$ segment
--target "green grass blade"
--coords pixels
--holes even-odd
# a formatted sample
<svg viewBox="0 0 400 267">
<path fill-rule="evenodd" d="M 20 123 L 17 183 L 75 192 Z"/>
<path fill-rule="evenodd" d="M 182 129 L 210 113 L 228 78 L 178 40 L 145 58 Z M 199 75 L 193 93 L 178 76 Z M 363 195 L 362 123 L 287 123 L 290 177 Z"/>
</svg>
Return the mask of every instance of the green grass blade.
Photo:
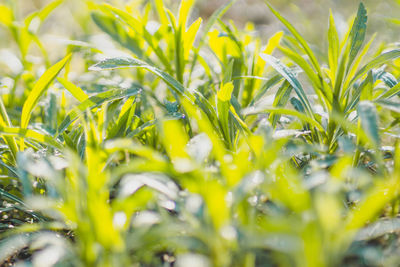
<svg viewBox="0 0 400 267">
<path fill-rule="evenodd" d="M 163 1 L 164 0 L 155 0 L 153 1 L 157 12 L 158 16 L 160 20 L 161 24 L 166 25 L 169 23 L 168 18 L 166 14 L 165 7 Z"/>
<path fill-rule="evenodd" d="M 263 108 L 257 109 L 257 107 L 248 108 L 244 110 L 243 114 L 246 115 L 253 115 L 266 112 L 272 112 L 276 114 L 284 115 L 293 116 L 306 123 L 308 123 L 312 126 L 316 127 L 317 129 L 321 131 L 325 131 L 321 124 L 319 123 L 315 120 L 309 117 L 303 113 L 295 110 L 280 108 Z"/>
<path fill-rule="evenodd" d="M 94 22 L 101 30 L 107 34 L 114 40 L 124 47 L 128 49 L 134 53 L 137 57 L 143 58 L 144 54 L 137 40 L 131 38 L 123 27 L 113 18 L 103 14 L 96 12 L 92 12 L 91 17 Z M 147 56 L 145 60 L 148 60 Z"/>
<path fill-rule="evenodd" d="M 106 59 L 96 64 L 89 68 L 91 70 L 97 71 L 109 69 L 126 68 L 142 68 L 147 70 L 159 77 L 169 86 L 173 93 L 183 97 L 193 103 L 195 103 L 203 109 L 208 115 L 212 115 L 214 111 L 211 105 L 208 101 L 200 92 L 194 91 L 193 93 L 188 91 L 185 87 L 170 75 L 163 71 L 140 60 L 132 58 L 109 58 L 111 59 Z M 176 100 L 179 101 L 179 99 Z"/>
<path fill-rule="evenodd" d="M 283 17 L 281 16 L 279 12 L 275 10 L 269 2 L 265 0 L 266 1 L 264 1 L 271 11 L 287 28 L 293 35 L 297 40 L 303 48 L 309 57 L 313 66 L 318 73 L 322 77 L 320 70 L 321 69 L 318 62 L 316 57 L 307 43 L 297 30 L 291 25 L 289 21 L 288 21 Z"/>
<path fill-rule="evenodd" d="M 338 65 L 338 61 L 340 52 L 340 47 L 339 38 L 335 24 L 335 22 L 333 16 L 332 11 L 330 11 L 329 25 L 328 34 L 328 58 L 330 70 L 332 74 L 331 79 L 334 88 L 334 76 L 336 73 Z"/>
<path fill-rule="evenodd" d="M 137 59 L 131 58 L 109 58 L 111 59 L 106 59 L 88 68 L 95 71 L 115 69 L 122 68 L 142 68 L 147 70 L 159 77 L 168 85 L 168 88 L 172 90 L 172 93 L 181 96 L 186 99 L 200 107 L 214 122 L 216 117 L 215 112 L 212 106 L 206 98 L 198 91 L 190 92 L 179 82 L 167 73 L 147 63 Z M 181 101 L 178 97 L 177 101 Z"/>
<path fill-rule="evenodd" d="M 25 206 L 25 203 L 19 198 L 8 192 L 1 188 L 0 189 L 0 197 L 2 198 L 6 198 L 13 201 L 14 202 L 19 204 Z"/>
<path fill-rule="evenodd" d="M 186 95 L 188 98 L 193 100 L 193 97 L 188 94 L 182 84 L 175 80 L 172 76 L 167 73 L 140 60 L 132 58 L 109 58 L 111 59 L 106 59 L 97 63 L 89 68 L 89 70 L 95 71 L 115 69 L 122 68 L 142 68 L 146 69 L 154 74 L 158 76 L 177 93 L 180 95 Z"/>
<path fill-rule="evenodd" d="M 225 84 L 222 84 L 220 89 L 217 94 L 217 106 L 218 116 L 219 122 L 223 131 L 224 137 L 231 148 L 232 144 L 229 128 L 229 117 L 230 101 L 231 99 L 234 86 L 232 82 L 229 82 Z"/>
<path fill-rule="evenodd" d="M 283 79 L 281 75 L 278 74 L 266 80 L 268 81 L 258 90 L 256 94 L 253 98 L 249 106 L 253 106 L 256 102 L 262 98 L 266 92 Z"/>
<path fill-rule="evenodd" d="M 312 109 L 307 97 L 300 83 L 296 77 L 296 75 L 286 66 L 273 56 L 265 54 L 261 54 L 260 56 L 268 63 L 290 83 L 294 89 L 306 111 L 307 115 L 308 115 L 312 118 L 314 117 Z"/>
<path fill-rule="evenodd" d="M 58 74 L 63 68 L 70 59 L 72 55 L 70 54 L 63 59 L 48 69 L 39 79 L 34 86 L 32 90 L 29 94 L 23 106 L 21 117 L 21 128 L 27 128 L 33 110 L 40 98 L 48 87 Z"/>
<path fill-rule="evenodd" d="M 369 72 L 366 78 L 361 85 L 360 85 L 355 89 L 350 102 L 347 105 L 345 109 L 345 113 L 347 113 L 351 111 L 355 108 L 356 108 L 360 100 L 360 96 L 361 96 L 363 91 L 366 90 L 368 90 L 368 88 L 372 88 L 373 84 L 373 77 L 371 72 Z"/>
<path fill-rule="evenodd" d="M 3 126 L 8 126 L 8 127 L 12 126 L 11 122 L 7 113 L 7 111 L 1 98 L 0 96 L 0 125 Z M 7 136 L 6 135 L 5 140 L 11 152 L 13 159 L 11 159 L 15 162 L 18 150 L 18 148 L 14 138 Z"/>
<path fill-rule="evenodd" d="M 86 100 L 89 96 L 79 87 L 75 85 L 66 79 L 64 78 L 60 78 L 60 77 L 56 79 L 67 89 L 79 102 L 82 102 Z"/>
<path fill-rule="evenodd" d="M 348 63 L 347 68 L 349 71 L 351 65 L 356 57 L 364 41 L 366 32 L 367 12 L 365 8 L 363 3 L 361 2 L 359 6 L 356 18 L 354 22 L 349 36 L 350 44 L 349 59 Z"/>
<path fill-rule="evenodd" d="M 398 84 L 397 80 L 392 74 L 388 72 L 382 71 L 382 73 L 377 76 L 377 79 L 382 81 L 388 86 L 391 88 L 392 88 Z"/>
<path fill-rule="evenodd" d="M 139 94 L 141 91 L 141 89 L 135 89 L 129 89 L 125 90 L 119 89 L 110 90 L 90 97 L 81 103 L 72 110 L 66 117 L 61 124 L 58 129 L 58 134 L 63 133 L 68 127 L 70 125 L 78 118 L 88 109 L 92 109 L 98 107 L 104 103 L 108 101 L 116 100 L 121 98 L 128 97 Z"/>
<path fill-rule="evenodd" d="M 400 83 L 397 83 L 397 84 L 388 90 L 378 97 L 378 100 L 390 99 L 392 97 L 399 94 L 400 92 Z"/>
<path fill-rule="evenodd" d="M 278 108 L 284 108 L 288 101 L 293 88 L 288 81 L 285 81 L 280 87 L 277 92 L 273 103 L 273 107 Z M 270 121 L 272 125 L 273 128 L 275 128 L 280 116 L 273 113 L 271 113 L 270 116 Z"/>
<path fill-rule="evenodd" d="M 58 6 L 64 2 L 64 0 L 57 0 L 50 3 L 39 11 L 36 11 L 27 16 L 24 21 L 26 26 L 29 27 L 29 26 L 33 19 L 37 16 L 40 20 L 41 23 L 51 14 L 53 10 L 57 8 Z"/>
<path fill-rule="evenodd" d="M 359 105 L 357 111 L 359 117 L 361 121 L 361 125 L 363 129 L 369 138 L 371 142 L 374 146 L 375 148 L 379 146 L 380 142 L 378 123 L 376 111 L 374 104 L 368 101 L 362 101 Z"/>
<path fill-rule="evenodd" d="M 63 147 L 53 136 L 46 135 L 30 129 L 14 127 L 8 127 L 0 126 L 0 135 L 8 136 L 12 136 L 24 138 L 31 139 L 40 143 L 42 143 L 51 146 L 60 150 L 64 148 Z"/>
<path fill-rule="evenodd" d="M 317 74 L 314 72 L 313 68 L 309 64 L 302 56 L 297 53 L 283 47 L 279 47 L 279 48 L 283 53 L 285 55 L 289 58 L 301 68 L 307 76 L 313 86 L 312 87 L 317 95 L 321 101 L 321 103 L 326 103 L 324 104 L 330 105 L 332 100 L 332 95 L 331 91 L 325 92 L 323 85 Z"/>
<path fill-rule="evenodd" d="M 2 24 L 6 27 L 11 27 L 12 24 L 14 20 L 14 15 L 12 9 L 7 6 L 3 4 L 0 4 L 0 12 L 1 16 L 0 17 L 0 24 Z"/>
<path fill-rule="evenodd" d="M 105 3 L 101 6 L 110 11 L 114 14 L 134 31 L 138 33 L 141 31 L 141 36 L 147 43 L 152 49 L 157 56 L 163 64 L 166 69 L 169 73 L 172 73 L 171 65 L 169 61 L 164 52 L 158 44 L 154 42 L 154 36 L 148 32 L 145 26 L 140 21 L 135 19 L 128 13 L 124 11 Z M 140 28 L 140 31 L 137 29 Z"/>
<path fill-rule="evenodd" d="M 42 21 L 46 19 L 52 12 L 55 9 L 61 4 L 65 1 L 63 0 L 56 0 L 50 3 L 39 11 L 38 15 L 41 20 Z"/>
<path fill-rule="evenodd" d="M 200 38 L 199 43 L 198 47 L 197 45 L 197 50 L 199 50 L 204 44 L 206 40 L 207 34 L 212 27 L 228 10 L 237 0 L 231 0 L 222 6 L 211 15 L 209 19 L 208 17 L 207 23 L 204 27 L 203 34 Z"/>
<path fill-rule="evenodd" d="M 367 53 L 369 50 L 371 45 L 375 38 L 376 34 L 374 34 L 371 38 L 370 40 L 359 53 L 358 57 L 354 61 L 352 66 L 349 66 L 349 70 L 348 68 L 347 71 L 348 73 L 344 83 L 343 87 L 349 89 L 348 87 L 348 83 L 349 83 L 352 77 L 354 77 L 355 74 L 363 58 Z M 348 93 L 348 91 L 345 91 L 341 96 L 341 101 Z"/>
<path fill-rule="evenodd" d="M 354 76 L 347 86 L 351 86 L 355 81 L 359 79 L 364 75 L 370 70 L 374 68 L 378 67 L 389 61 L 400 57 L 400 51 L 399 49 L 395 49 L 388 52 L 386 52 L 378 56 L 363 66 Z"/>
<path fill-rule="evenodd" d="M 192 61 L 190 75 L 191 75 L 194 69 L 199 56 L 199 52 L 201 47 L 205 44 L 207 36 L 207 34 L 213 26 L 228 10 L 237 0 L 231 0 L 217 10 L 208 18 L 207 23 L 204 27 L 202 35 L 200 36 L 198 44 L 196 48 L 194 48 L 194 57 Z"/>
</svg>

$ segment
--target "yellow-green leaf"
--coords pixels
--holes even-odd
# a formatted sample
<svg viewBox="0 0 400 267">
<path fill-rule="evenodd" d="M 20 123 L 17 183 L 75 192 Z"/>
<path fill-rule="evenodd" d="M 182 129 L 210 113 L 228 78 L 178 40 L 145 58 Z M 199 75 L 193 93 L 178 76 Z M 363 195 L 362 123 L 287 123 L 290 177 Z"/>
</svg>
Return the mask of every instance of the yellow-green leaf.
<svg viewBox="0 0 400 267">
<path fill-rule="evenodd" d="M 229 101 L 231 98 L 232 93 L 234 88 L 234 86 L 232 82 L 227 82 L 229 83 L 224 84 L 218 92 L 217 95 L 218 99 L 223 102 Z"/>
<path fill-rule="evenodd" d="M 268 41 L 265 49 L 263 52 L 263 53 L 271 55 L 276 48 L 279 44 L 284 34 L 283 31 L 281 31 L 276 33 L 271 37 L 270 37 Z"/>
<path fill-rule="evenodd" d="M 14 19 L 13 17 L 13 13 L 11 9 L 5 5 L 0 5 L 0 23 L 6 26 L 7 27 L 11 26 L 12 23 Z"/>
<path fill-rule="evenodd" d="M 201 25 L 202 21 L 201 17 L 200 19 L 199 17 L 189 28 L 184 35 L 184 58 L 186 61 L 189 57 L 189 54 L 192 49 L 195 38 L 198 31 Z"/>
<path fill-rule="evenodd" d="M 40 98 L 48 87 L 58 74 L 63 68 L 70 59 L 71 57 L 71 53 L 63 59 L 48 69 L 39 79 L 34 86 L 23 106 L 21 118 L 21 128 L 27 128 L 31 115 L 32 111 Z"/>
<path fill-rule="evenodd" d="M 0 135 L 9 136 L 15 136 L 24 138 L 28 138 L 41 143 L 54 147 L 58 149 L 62 149 L 64 147 L 53 137 L 48 135 L 42 134 L 33 130 L 15 127 L 10 127 L 0 126 Z"/>
<path fill-rule="evenodd" d="M 182 0 L 181 3 L 179 10 L 178 25 L 178 27 L 180 27 L 183 29 L 185 29 L 185 25 L 191 9 L 193 5 L 194 1 L 195 0 Z"/>
<path fill-rule="evenodd" d="M 56 78 L 79 102 L 82 102 L 86 100 L 89 96 L 79 87 L 75 85 L 66 79 L 62 78 Z"/>
</svg>

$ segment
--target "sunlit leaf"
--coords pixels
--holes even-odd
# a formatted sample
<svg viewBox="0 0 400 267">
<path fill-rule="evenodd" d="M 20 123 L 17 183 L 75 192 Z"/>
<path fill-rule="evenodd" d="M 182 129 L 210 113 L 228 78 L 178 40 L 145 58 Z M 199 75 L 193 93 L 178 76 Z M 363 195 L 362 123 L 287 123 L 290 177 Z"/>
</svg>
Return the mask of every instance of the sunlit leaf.
<svg viewBox="0 0 400 267">
<path fill-rule="evenodd" d="M 39 99 L 45 92 L 45 91 L 58 74 L 63 68 L 70 59 L 72 55 L 70 54 L 63 59 L 54 65 L 45 72 L 39 79 L 35 84 L 30 93 L 24 104 L 22 111 L 21 120 L 21 128 L 27 128 L 30 119 L 32 114 L 32 112 Z"/>
</svg>

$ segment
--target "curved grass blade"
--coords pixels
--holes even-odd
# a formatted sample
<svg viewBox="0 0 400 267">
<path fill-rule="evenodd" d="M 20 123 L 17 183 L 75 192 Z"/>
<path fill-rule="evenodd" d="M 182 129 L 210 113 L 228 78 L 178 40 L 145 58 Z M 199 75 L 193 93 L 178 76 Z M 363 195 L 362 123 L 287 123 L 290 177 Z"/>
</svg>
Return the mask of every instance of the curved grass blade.
<svg viewBox="0 0 400 267">
<path fill-rule="evenodd" d="M 80 102 L 82 102 L 86 100 L 89 96 L 79 87 L 75 85 L 66 79 L 62 78 L 57 78 L 57 79 L 65 88 L 66 89 Z"/>
<path fill-rule="evenodd" d="M 30 129 L 14 127 L 8 127 L 0 126 L 0 135 L 9 136 L 13 136 L 30 139 L 53 147 L 60 150 L 64 148 L 63 147 L 54 137 L 40 133 Z"/>
<path fill-rule="evenodd" d="M 25 205 L 25 204 L 22 200 L 10 193 L 1 188 L 0 189 L 0 197 L 9 199 L 10 200 L 16 203 L 23 205 Z"/>
<path fill-rule="evenodd" d="M 378 100 L 381 100 L 388 99 L 400 93 L 400 83 L 397 83 L 397 84 L 388 90 L 378 97 Z"/>
<path fill-rule="evenodd" d="M 400 113 L 400 103 L 394 102 L 384 99 L 376 101 L 374 103 L 384 108 L 394 112 L 396 113 Z"/>
<path fill-rule="evenodd" d="M 278 74 L 266 80 L 268 81 L 259 89 L 251 102 L 249 106 L 254 106 L 255 103 L 262 98 L 267 91 L 282 80 L 283 80 L 282 76 Z"/>
<path fill-rule="evenodd" d="M 260 56 L 268 63 L 289 82 L 294 89 L 306 111 L 307 115 L 308 115 L 312 118 L 314 118 L 314 114 L 312 110 L 311 106 L 303 89 L 295 74 L 286 66 L 273 56 L 265 54 L 261 54 Z"/>
<path fill-rule="evenodd" d="M 378 56 L 366 64 L 355 74 L 353 78 L 347 85 L 347 86 L 351 86 L 353 83 L 364 75 L 370 70 L 374 68 L 378 67 L 390 60 L 396 59 L 396 58 L 400 57 L 400 51 L 399 49 L 395 49 L 388 52 L 386 52 Z"/>
<path fill-rule="evenodd" d="M 52 12 L 55 9 L 61 4 L 65 1 L 63 0 L 57 0 L 52 2 L 40 10 L 38 11 L 36 11 L 30 14 L 25 18 L 24 22 L 27 28 L 29 28 L 30 25 L 34 18 L 36 18 L 36 17 L 40 19 L 40 23 L 44 23 L 43 22 Z"/>
<path fill-rule="evenodd" d="M 42 215 L 36 212 L 31 211 L 26 209 L 27 205 L 21 199 L 14 195 L 8 192 L 1 188 L 0 189 L 0 199 L 4 199 L 5 198 L 14 202 L 14 203 L 18 203 L 17 205 L 13 205 L 12 208 L 14 208 L 26 213 L 32 216 L 41 221 L 46 221 L 46 218 Z"/>
<path fill-rule="evenodd" d="M 0 96 L 0 125 L 3 126 L 8 126 L 8 127 L 12 126 L 11 122 L 7 113 L 6 107 L 5 106 Z M 13 159 L 11 159 L 15 162 L 18 150 L 18 148 L 14 138 L 10 137 L 5 137 L 5 140 L 11 152 Z"/>
<path fill-rule="evenodd" d="M 155 41 L 154 37 L 146 28 L 144 24 L 140 21 L 131 16 L 129 13 L 112 6 L 112 5 L 103 2 L 102 7 L 103 7 L 111 12 L 116 15 L 116 17 L 122 21 L 134 31 L 143 36 L 143 38 L 152 49 L 169 73 L 172 73 L 171 66 L 169 61 L 164 52 L 161 48 Z"/>
<path fill-rule="evenodd" d="M 349 103 L 347 105 L 344 112 L 347 113 L 357 107 L 358 102 L 359 103 L 362 92 L 367 90 L 370 88 L 372 88 L 374 82 L 373 79 L 372 72 L 369 72 L 366 78 L 361 85 L 360 85 L 355 89 L 351 99 Z"/>
<path fill-rule="evenodd" d="M 293 35 L 297 40 L 303 48 L 309 57 L 313 66 L 318 73 L 320 77 L 322 77 L 321 70 L 321 69 L 318 62 L 316 57 L 307 43 L 297 30 L 283 17 L 279 14 L 279 12 L 275 10 L 269 2 L 265 0 L 266 1 L 264 1 L 273 14 L 282 22 Z"/>
<path fill-rule="evenodd" d="M 398 84 L 397 80 L 391 73 L 387 72 L 386 72 L 382 70 L 382 72 L 378 74 L 376 80 L 380 80 L 384 82 L 385 84 L 391 88 L 392 88 Z"/>
<path fill-rule="evenodd" d="M 124 28 L 117 23 L 115 19 L 97 12 L 92 12 L 91 17 L 95 24 L 104 32 L 109 35 L 112 39 L 131 51 L 137 56 L 141 58 L 144 56 L 143 52 L 139 44 L 135 39 L 128 35 Z"/>
<path fill-rule="evenodd" d="M 125 57 L 123 58 L 112 58 L 103 60 L 92 66 L 88 69 L 95 71 L 115 69 L 122 68 L 142 68 L 147 70 L 159 77 L 167 84 L 169 89 L 171 89 L 173 94 L 176 95 L 182 96 L 186 99 L 192 103 L 194 103 L 198 106 L 207 114 L 214 120 L 216 117 L 215 111 L 212 106 L 209 102 L 200 92 L 196 91 L 190 92 L 179 82 L 167 73 L 143 61 L 133 58 L 129 58 Z M 180 98 L 175 100 L 180 101 Z"/>
<path fill-rule="evenodd" d="M 253 115 L 265 112 L 270 112 L 276 114 L 284 115 L 293 116 L 306 123 L 308 123 L 312 126 L 316 127 L 317 129 L 321 131 L 325 131 L 325 130 L 322 126 L 322 125 L 312 118 L 309 117 L 303 113 L 300 112 L 295 110 L 280 108 L 263 108 L 259 109 L 255 108 L 251 108 L 245 109 L 243 113 L 245 115 Z"/>
<path fill-rule="evenodd" d="M 200 49 L 204 44 L 206 40 L 207 36 L 207 34 L 215 23 L 224 15 L 227 11 L 237 0 L 230 0 L 229 2 L 222 6 L 217 10 L 213 13 L 207 21 L 207 23 L 204 27 L 203 33 L 200 37 L 198 45 L 194 50 L 194 57 L 192 61 L 190 74 L 190 76 L 193 71 L 199 56 L 199 51 Z"/>
<path fill-rule="evenodd" d="M 143 68 L 149 71 L 162 79 L 168 86 L 172 91 L 172 93 L 183 97 L 188 100 L 192 103 L 195 103 L 202 108 L 205 113 L 215 118 L 215 112 L 211 105 L 205 97 L 198 91 L 190 92 L 179 82 L 167 73 L 143 61 L 133 58 L 109 58 L 111 59 L 106 59 L 94 65 L 88 69 L 96 71 L 111 69 L 124 68 Z M 175 100 L 180 101 L 179 98 Z"/>
<path fill-rule="evenodd" d="M 312 87 L 323 104 L 324 102 L 327 106 L 331 105 L 332 99 L 332 93 L 331 91 L 325 92 L 324 88 L 323 87 L 323 82 L 321 82 L 318 76 L 314 71 L 313 69 L 305 59 L 299 54 L 283 47 L 279 47 L 279 50 L 301 68 L 307 76 L 313 86 Z"/>
<path fill-rule="evenodd" d="M 345 79 L 343 87 L 348 89 L 341 95 L 341 101 L 348 95 L 349 91 L 348 92 L 349 87 L 347 86 L 350 81 L 351 78 L 354 77 L 355 74 L 362 60 L 369 50 L 375 38 L 376 34 L 374 34 L 369 41 L 359 53 L 359 54 L 354 61 L 352 66 L 349 66 L 349 70 L 348 68 L 347 71 L 348 73 L 346 78 Z"/>
<path fill-rule="evenodd" d="M 207 23 L 204 28 L 204 34 L 200 37 L 199 44 L 197 47 L 197 50 L 199 50 L 204 44 L 206 40 L 207 34 L 212 27 L 227 11 L 237 0 L 231 0 L 228 2 L 213 13 L 207 21 Z"/>
<path fill-rule="evenodd" d="M 21 117 L 21 128 L 27 128 L 31 115 L 32 111 L 39 100 L 39 99 L 43 94 L 48 87 L 58 74 L 63 68 L 70 59 L 73 54 L 69 54 L 63 59 L 48 69 L 39 79 L 34 86 L 32 90 L 28 96 L 23 106 Z"/>
<path fill-rule="evenodd" d="M 2 158 L 0 158 L 0 165 L 4 167 L 11 173 L 16 177 L 19 177 L 18 171 L 13 167 L 5 163 L 4 164 L 4 159 Z"/>
<path fill-rule="evenodd" d="M 122 68 L 142 68 L 146 69 L 156 75 L 160 77 L 165 82 L 173 89 L 176 94 L 182 95 L 193 101 L 194 97 L 185 90 L 184 86 L 167 73 L 157 68 L 150 65 L 143 61 L 133 58 L 109 58 L 111 59 L 106 59 L 97 63 L 89 68 L 89 70 L 95 71 L 115 69 Z"/>
<path fill-rule="evenodd" d="M 136 88 L 134 89 L 129 89 L 125 90 L 119 89 L 110 90 L 90 97 L 81 103 L 72 110 L 66 117 L 61 124 L 58 129 L 58 135 L 64 132 L 68 127 L 70 125 L 78 118 L 88 109 L 92 109 L 97 107 L 108 101 L 116 100 L 121 98 L 128 97 L 139 94 L 141 91 L 141 89 Z"/>
<path fill-rule="evenodd" d="M 288 81 L 285 81 L 279 88 L 275 96 L 274 103 L 273 101 L 273 106 L 276 108 L 280 108 L 284 107 L 287 103 L 288 101 L 293 88 Z M 270 116 L 270 121 L 272 125 L 273 128 L 275 128 L 280 116 L 273 113 L 271 113 Z"/>
</svg>

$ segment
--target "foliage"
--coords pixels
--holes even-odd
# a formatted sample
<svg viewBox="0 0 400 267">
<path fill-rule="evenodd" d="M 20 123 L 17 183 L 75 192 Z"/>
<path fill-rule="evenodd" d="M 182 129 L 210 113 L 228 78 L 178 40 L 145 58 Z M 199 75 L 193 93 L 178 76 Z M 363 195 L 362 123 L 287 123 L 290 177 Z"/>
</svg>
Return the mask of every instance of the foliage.
<svg viewBox="0 0 400 267">
<path fill-rule="evenodd" d="M 177 7 L 164 4 L 163 0 L 135 1 L 125 6 L 85 1 L 93 23 L 120 47 L 119 56 L 110 57 L 105 49 L 87 40 L 68 41 L 64 54 L 52 65 L 38 27 L 63 1 L 55 1 L 22 19 L 12 1 L 0 5 L 0 24 L 13 37 L 17 50 L 14 56 L 19 68 L 0 67 L 3 85 L 0 103 L 0 173 L 1 222 L 0 263 L 17 262 L 35 266 L 334 266 L 349 264 L 364 266 L 391 265 L 399 261 L 397 241 L 399 203 L 400 145 L 397 141 L 400 108 L 397 96 L 400 92 L 398 59 L 400 51 L 396 44 L 372 45 L 375 35 L 366 44 L 367 10 L 362 2 L 344 37 L 340 35 L 331 11 L 327 35 L 327 51 L 318 54 L 297 29 L 266 1 L 265 6 L 286 28 L 266 38 L 254 33 L 254 25 L 248 23 L 243 30 L 221 19 L 235 1 L 228 1 L 207 20 L 192 19 L 195 0 L 182 0 Z M 32 43 L 38 47 L 46 70 L 29 61 Z M 78 72 L 79 59 L 88 69 Z"/>
</svg>

